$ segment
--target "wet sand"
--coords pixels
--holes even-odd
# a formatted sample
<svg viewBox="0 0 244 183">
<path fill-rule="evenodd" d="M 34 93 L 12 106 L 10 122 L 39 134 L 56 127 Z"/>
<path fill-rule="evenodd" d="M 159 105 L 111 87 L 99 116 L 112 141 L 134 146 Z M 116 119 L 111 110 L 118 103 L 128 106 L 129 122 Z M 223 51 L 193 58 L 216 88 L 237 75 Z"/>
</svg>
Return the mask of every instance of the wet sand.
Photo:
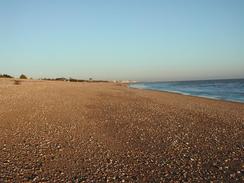
<svg viewBox="0 0 244 183">
<path fill-rule="evenodd" d="M 244 104 L 206 99 L 164 92 L 147 91 L 127 88 L 127 86 L 110 83 L 77 83 L 46 81 L 24 81 L 19 85 L 14 85 L 12 80 L 0 79 L 0 182 L 178 182 L 243 182 L 244 164 Z"/>
</svg>

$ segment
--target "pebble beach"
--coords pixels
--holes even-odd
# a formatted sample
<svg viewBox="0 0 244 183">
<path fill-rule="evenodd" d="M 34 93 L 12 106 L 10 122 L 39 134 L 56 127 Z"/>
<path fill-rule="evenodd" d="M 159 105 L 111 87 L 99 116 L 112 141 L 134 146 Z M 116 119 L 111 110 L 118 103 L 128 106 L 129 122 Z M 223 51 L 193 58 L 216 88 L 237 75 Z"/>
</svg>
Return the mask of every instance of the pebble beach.
<svg viewBox="0 0 244 183">
<path fill-rule="evenodd" d="M 23 80 L 17 86 L 12 79 L 0 79 L 0 182 L 244 182 L 244 104 L 232 102 L 220 101 L 165 92 L 149 91 L 128 88 L 126 84 L 106 83 Z"/>
</svg>

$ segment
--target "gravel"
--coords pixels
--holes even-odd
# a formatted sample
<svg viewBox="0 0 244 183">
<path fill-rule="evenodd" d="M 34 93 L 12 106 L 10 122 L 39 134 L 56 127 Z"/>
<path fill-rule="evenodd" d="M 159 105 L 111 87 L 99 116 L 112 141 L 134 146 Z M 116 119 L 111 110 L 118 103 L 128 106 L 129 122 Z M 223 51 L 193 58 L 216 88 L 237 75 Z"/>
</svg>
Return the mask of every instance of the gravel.
<svg viewBox="0 0 244 183">
<path fill-rule="evenodd" d="M 239 103 L 218 101 L 162 92 L 146 91 L 128 88 L 124 85 L 118 85 L 111 83 L 78 83 L 26 80 L 15 86 L 12 80 L 0 79 L 0 182 L 244 182 L 244 166 L 244 105 Z"/>
</svg>

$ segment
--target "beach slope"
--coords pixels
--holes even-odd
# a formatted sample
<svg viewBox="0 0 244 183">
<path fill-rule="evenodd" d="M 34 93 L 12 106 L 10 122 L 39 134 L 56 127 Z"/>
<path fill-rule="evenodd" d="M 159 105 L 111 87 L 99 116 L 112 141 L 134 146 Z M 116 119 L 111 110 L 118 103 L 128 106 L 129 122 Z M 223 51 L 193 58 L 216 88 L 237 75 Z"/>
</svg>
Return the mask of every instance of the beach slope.
<svg viewBox="0 0 244 183">
<path fill-rule="evenodd" d="M 12 80 L 0 79 L 0 182 L 73 182 L 168 182 L 172 181 L 205 182 L 211 181 L 236 182 L 243 181 L 244 136 L 243 132 L 244 122 L 244 105 L 238 103 L 219 101 L 164 92 L 147 91 L 129 88 L 125 85 L 120 85 L 112 83 L 76 83 L 57 81 L 22 81 L 20 85 L 15 85 Z"/>
</svg>

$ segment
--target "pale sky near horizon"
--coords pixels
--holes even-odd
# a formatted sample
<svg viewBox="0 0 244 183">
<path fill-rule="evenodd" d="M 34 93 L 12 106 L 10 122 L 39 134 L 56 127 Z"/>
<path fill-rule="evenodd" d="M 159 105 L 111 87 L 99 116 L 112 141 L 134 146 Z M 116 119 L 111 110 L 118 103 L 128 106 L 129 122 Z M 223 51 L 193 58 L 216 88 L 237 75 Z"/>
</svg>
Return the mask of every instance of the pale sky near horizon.
<svg viewBox="0 0 244 183">
<path fill-rule="evenodd" d="M 17 76 L 23 73 L 33 78 L 48 77 L 73 77 L 83 79 L 91 77 L 95 79 L 127 79 L 144 81 L 159 80 L 183 80 L 206 79 L 235 78 L 244 78 L 244 0 L 238 0 L 44 0 L 40 1 L 32 0 L 0 0 L 0 73 L 5 73 Z"/>
</svg>

